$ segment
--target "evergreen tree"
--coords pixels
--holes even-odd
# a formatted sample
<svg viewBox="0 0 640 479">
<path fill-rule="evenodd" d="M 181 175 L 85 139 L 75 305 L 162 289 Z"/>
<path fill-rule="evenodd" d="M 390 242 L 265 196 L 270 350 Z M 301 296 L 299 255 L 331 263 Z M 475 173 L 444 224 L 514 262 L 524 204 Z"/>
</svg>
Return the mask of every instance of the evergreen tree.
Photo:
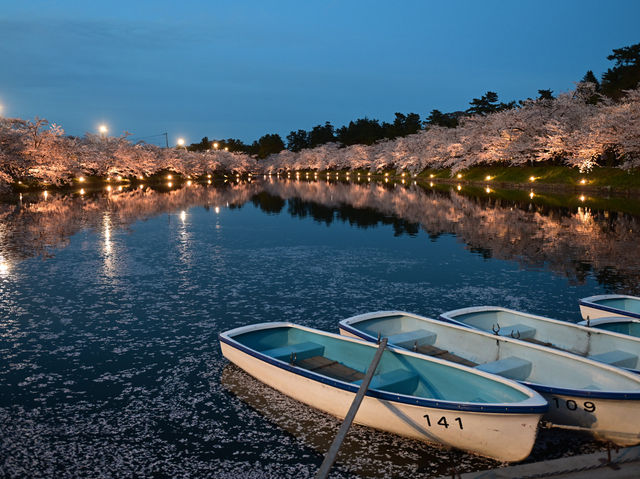
<svg viewBox="0 0 640 479">
<path fill-rule="evenodd" d="M 252 154 L 257 154 L 258 158 L 262 159 L 265 158 L 271 154 L 279 153 L 281 151 L 285 148 L 284 142 L 278 134 L 266 134 L 260 138 L 257 142 L 255 140 L 251 149 Z"/>
<path fill-rule="evenodd" d="M 308 134 L 308 139 L 309 147 L 312 148 L 317 146 L 335 141 L 334 128 L 332 124 L 328 121 L 323 125 L 318 125 L 314 127 Z"/>
<path fill-rule="evenodd" d="M 427 118 L 424 125 L 429 125 L 440 126 L 448 128 L 454 128 L 458 126 L 458 120 L 455 114 L 451 113 L 443 113 L 437 109 L 433 109 Z"/>
<path fill-rule="evenodd" d="M 296 152 L 309 147 L 309 135 L 304 129 L 300 129 L 296 131 L 291 131 L 287 137 L 287 149 L 291 151 Z"/>
<path fill-rule="evenodd" d="M 515 108 L 515 101 L 507 103 L 498 103 L 498 94 L 492 91 L 488 91 L 480 98 L 474 98 L 470 103 L 471 107 L 465 111 L 470 114 L 484 115 L 507 109 Z"/>
<path fill-rule="evenodd" d="M 601 89 L 604 94 L 612 98 L 617 99 L 623 96 L 625 90 L 635 89 L 640 82 L 640 43 L 633 45 L 613 50 L 613 53 L 606 58 L 615 61 L 614 67 L 608 69 L 602 76 Z"/>
</svg>

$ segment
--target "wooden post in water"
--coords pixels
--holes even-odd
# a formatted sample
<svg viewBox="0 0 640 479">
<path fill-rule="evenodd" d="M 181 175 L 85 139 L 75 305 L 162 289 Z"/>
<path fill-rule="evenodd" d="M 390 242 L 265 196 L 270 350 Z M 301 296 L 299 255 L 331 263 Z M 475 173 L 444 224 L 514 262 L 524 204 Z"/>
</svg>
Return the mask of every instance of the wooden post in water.
<svg viewBox="0 0 640 479">
<path fill-rule="evenodd" d="M 381 341 L 357 393 L 345 418 L 324 459 L 316 476 L 316 479 L 326 479 L 336 459 L 338 451 L 353 421 L 363 399 L 368 389 L 373 376 L 388 342 L 388 338 L 383 338 Z"/>
</svg>

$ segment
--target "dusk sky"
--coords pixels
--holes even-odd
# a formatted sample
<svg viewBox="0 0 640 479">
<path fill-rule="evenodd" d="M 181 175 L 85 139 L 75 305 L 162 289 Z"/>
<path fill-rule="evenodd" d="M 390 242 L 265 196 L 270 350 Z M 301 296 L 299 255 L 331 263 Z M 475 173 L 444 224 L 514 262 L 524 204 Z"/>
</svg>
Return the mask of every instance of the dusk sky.
<svg viewBox="0 0 640 479">
<path fill-rule="evenodd" d="M 409 1 L 392 2 L 364 1 L 258 1 L 178 2 L 161 0 L 96 2 L 39 0 L 3 2 L 0 18 L 0 102 L 3 116 L 29 118 L 40 116 L 62 125 L 68 134 L 81 135 L 105 122 L 113 135 L 128 130 L 137 138 L 168 132 L 170 143 L 182 135 L 190 144 L 203 138 L 238 138 L 249 142 L 266 133 L 279 133 L 284 139 L 289 131 L 331 121 L 336 127 L 362 116 L 391 122 L 395 112 L 417 112 L 424 118 L 434 107 L 443 111 L 467 109 L 469 100 L 493 89 L 505 101 L 536 96 L 538 89 L 549 88 L 556 93 L 568 90 L 591 68 L 598 77 L 612 64 L 605 59 L 612 49 L 640 42 L 640 1 L 457 1 L 443 2 Z"/>
</svg>

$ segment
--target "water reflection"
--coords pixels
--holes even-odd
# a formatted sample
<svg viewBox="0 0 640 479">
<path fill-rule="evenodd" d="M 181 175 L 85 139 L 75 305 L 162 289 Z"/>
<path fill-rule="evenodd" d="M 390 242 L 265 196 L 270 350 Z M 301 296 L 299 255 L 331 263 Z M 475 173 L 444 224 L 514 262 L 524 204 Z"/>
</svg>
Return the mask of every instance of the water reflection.
<svg viewBox="0 0 640 479">
<path fill-rule="evenodd" d="M 228 183 L 220 187 L 193 185 L 187 188 L 158 192 L 148 188 L 130 191 L 64 196 L 54 194 L 25 196 L 18 205 L 0 204 L 0 277 L 11 275 L 11 265 L 23 258 L 35 255 L 48 256 L 55 248 L 64 247 L 70 236 L 84 228 L 91 228 L 102 233 L 105 275 L 113 276 L 117 258 L 112 237 L 114 229 L 163 213 L 176 214 L 181 261 L 188 265 L 191 238 L 188 208 L 195 206 L 213 208 L 216 214 L 216 229 L 220 229 L 219 216 L 221 204 L 231 208 L 250 202 L 267 214 L 276 215 L 285 212 L 293 217 L 310 218 L 328 225 L 338 221 L 362 228 L 391 225 L 395 235 L 416 235 L 423 229 L 433 241 L 443 234 L 452 234 L 467 245 L 468 249 L 485 257 L 514 261 L 527 268 L 547 268 L 580 284 L 591 275 L 612 291 L 634 294 L 640 293 L 640 242 L 638 236 L 640 216 L 617 212 L 614 205 L 611 209 L 600 203 L 598 208 L 587 206 L 578 199 L 563 202 L 547 195 L 523 192 L 503 194 L 494 189 L 489 196 L 483 189 L 458 192 L 457 185 L 443 189 L 380 183 L 348 183 L 316 181 L 278 180 L 271 177 L 260 183 Z M 623 203 L 627 210 L 640 210 L 632 201 Z"/>
</svg>

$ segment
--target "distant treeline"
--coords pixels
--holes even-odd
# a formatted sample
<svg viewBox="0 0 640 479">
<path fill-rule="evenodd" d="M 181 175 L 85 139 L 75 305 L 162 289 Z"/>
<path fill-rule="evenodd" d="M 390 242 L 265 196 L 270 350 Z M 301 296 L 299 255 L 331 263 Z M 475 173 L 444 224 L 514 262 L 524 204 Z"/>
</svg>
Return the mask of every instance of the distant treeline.
<svg viewBox="0 0 640 479">
<path fill-rule="evenodd" d="M 231 152 L 242 152 L 261 159 L 286 149 L 295 152 L 329 143 L 337 143 L 343 146 L 347 146 L 359 144 L 370 145 L 381 140 L 403 137 L 433 126 L 452 128 L 458 127 L 460 117 L 472 115 L 483 115 L 521 107 L 527 100 L 513 101 L 506 103 L 500 102 L 496 92 L 488 91 L 479 98 L 473 98 L 469 103 L 469 108 L 464 111 L 442 112 L 434 108 L 423 122 L 418 113 L 405 114 L 397 112 L 392 123 L 366 118 L 360 118 L 336 129 L 329 121 L 315 126 L 309 131 L 302 129 L 290 132 L 286 138 L 286 146 L 279 134 L 267 134 L 249 144 L 233 138 L 214 140 L 204 137 L 200 143 L 194 143 L 188 146 L 189 151 L 204 151 L 214 149 L 214 145 L 219 149 Z M 636 88 L 640 83 L 640 43 L 616 49 L 606 59 L 616 62 L 598 80 L 592 70 L 588 70 L 580 83 L 592 83 L 597 93 L 615 100 L 621 99 L 624 91 Z M 540 88 L 538 99 L 549 100 L 554 98 L 552 90 Z M 593 95 L 590 101 L 594 103 L 599 101 L 599 95 Z"/>
</svg>

